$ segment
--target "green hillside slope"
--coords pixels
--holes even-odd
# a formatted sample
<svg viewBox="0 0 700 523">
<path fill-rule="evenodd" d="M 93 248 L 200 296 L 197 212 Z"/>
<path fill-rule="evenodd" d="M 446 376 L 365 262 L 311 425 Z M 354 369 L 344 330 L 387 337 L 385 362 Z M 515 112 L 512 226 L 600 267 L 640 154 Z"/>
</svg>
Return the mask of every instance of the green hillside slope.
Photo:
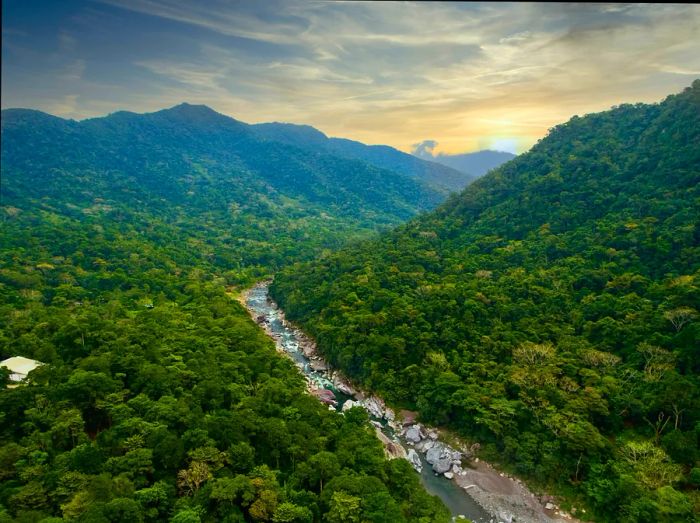
<svg viewBox="0 0 700 523">
<path fill-rule="evenodd" d="M 322 248 L 336 246 L 354 234 L 364 234 L 400 222 L 422 210 L 432 208 L 445 198 L 443 194 L 411 178 L 361 162 L 308 151 L 260 138 L 246 125 L 203 106 L 184 105 L 151 114 L 116 113 L 107 117 L 78 122 L 64 120 L 35 111 L 11 110 L 2 111 L 2 196 L 4 205 L 20 208 L 39 208 L 67 219 L 81 220 L 98 213 L 124 228 L 146 233 L 157 226 L 173 236 L 183 233 L 201 238 L 205 231 L 210 245 L 202 250 L 209 257 L 224 256 L 225 266 L 277 266 L 296 254 L 311 256 Z M 226 253 L 214 252 L 213 243 L 225 246 Z"/>
<path fill-rule="evenodd" d="M 184 106 L 151 115 L 120 113 L 101 119 L 73 122 L 30 111 L 2 111 L 2 164 L 0 224 L 0 360 L 19 355 L 44 363 L 30 375 L 30 384 L 8 389 L 9 371 L 0 367 L 0 521 L 180 522 L 299 522 L 342 521 L 348 511 L 362 520 L 381 522 L 449 521 L 446 508 L 422 489 L 418 476 L 405 460 L 386 461 L 382 446 L 361 410 L 338 415 L 304 392 L 306 383 L 291 362 L 281 356 L 235 299 L 235 289 L 295 257 L 308 257 L 347 238 L 400 220 L 440 197 L 411 180 L 358 163 L 309 153 L 287 146 L 256 142 L 245 125 L 201 107 Z"/>
<path fill-rule="evenodd" d="M 267 139 L 292 145 L 315 152 L 323 152 L 343 158 L 359 160 L 379 168 L 388 170 L 415 178 L 438 190 L 448 192 L 461 190 L 485 171 L 477 175 L 468 170 L 460 170 L 435 162 L 413 156 L 386 145 L 367 145 L 356 141 L 340 138 L 328 138 L 325 134 L 310 126 L 281 123 L 265 123 L 252 126 L 253 130 L 260 136 Z"/>
<path fill-rule="evenodd" d="M 335 365 L 400 405 L 417 408 L 427 422 L 447 425 L 485 445 L 486 456 L 509 464 L 515 471 L 545 485 L 568 493 L 594 509 L 597 519 L 609 521 L 687 521 L 700 511 L 700 378 L 700 80 L 692 87 L 655 105 L 623 105 L 606 112 L 579 117 L 557 127 L 531 150 L 474 183 L 434 212 L 418 218 L 379 239 L 329 255 L 316 262 L 290 267 L 277 276 L 271 291 L 289 315 L 316 336 L 319 346 Z"/>
</svg>

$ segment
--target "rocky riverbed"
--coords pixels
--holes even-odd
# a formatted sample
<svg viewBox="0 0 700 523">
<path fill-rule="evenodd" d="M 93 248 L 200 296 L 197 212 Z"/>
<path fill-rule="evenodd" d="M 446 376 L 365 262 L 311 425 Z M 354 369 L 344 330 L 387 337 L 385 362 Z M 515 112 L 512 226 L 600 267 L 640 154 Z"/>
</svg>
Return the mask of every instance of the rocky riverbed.
<svg viewBox="0 0 700 523">
<path fill-rule="evenodd" d="M 452 447 L 441 440 L 439 429 L 416 423 L 416 413 L 405 411 L 396 412 L 385 405 L 382 399 L 362 391 L 339 372 L 334 370 L 318 353 L 315 342 L 286 320 L 283 313 L 268 296 L 268 282 L 262 282 L 242 293 L 240 299 L 253 318 L 275 342 L 278 350 L 291 358 L 306 378 L 308 391 L 332 409 L 343 412 L 355 407 L 364 408 L 370 414 L 377 436 L 384 445 L 387 457 L 407 459 L 420 474 L 424 485 L 432 493 L 441 497 L 456 517 L 467 517 L 475 522 L 538 523 L 579 521 L 559 510 L 551 497 L 538 498 L 519 480 L 498 471 L 475 456 L 479 445 Z"/>
</svg>

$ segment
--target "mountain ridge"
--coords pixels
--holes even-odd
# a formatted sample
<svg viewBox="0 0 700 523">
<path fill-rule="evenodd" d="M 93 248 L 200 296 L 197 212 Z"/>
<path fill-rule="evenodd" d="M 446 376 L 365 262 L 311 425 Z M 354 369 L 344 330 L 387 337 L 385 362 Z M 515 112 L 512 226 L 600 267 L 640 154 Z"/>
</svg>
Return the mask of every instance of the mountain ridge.
<svg viewBox="0 0 700 523">
<path fill-rule="evenodd" d="M 443 424 L 482 444 L 486 457 L 504 464 L 544 488 L 565 493 L 577 507 L 584 505 L 601 521 L 686 521 L 698 514 L 698 484 L 700 401 L 700 146 L 700 79 L 690 87 L 656 104 L 625 104 L 558 125 L 532 149 L 486 175 L 436 208 L 373 240 L 341 250 L 322 259 L 284 269 L 275 278 L 270 292 L 289 317 L 315 336 L 322 354 L 334 365 L 402 408 L 416 408 L 427 423 Z"/>
<path fill-rule="evenodd" d="M 412 154 L 419 158 L 441 164 L 466 173 L 472 173 L 475 178 L 481 177 L 489 171 L 498 167 L 504 163 L 513 159 L 517 156 L 509 152 L 486 149 L 469 153 L 451 154 L 440 153 L 435 156 L 431 151 L 424 148 L 416 147 Z"/>
</svg>

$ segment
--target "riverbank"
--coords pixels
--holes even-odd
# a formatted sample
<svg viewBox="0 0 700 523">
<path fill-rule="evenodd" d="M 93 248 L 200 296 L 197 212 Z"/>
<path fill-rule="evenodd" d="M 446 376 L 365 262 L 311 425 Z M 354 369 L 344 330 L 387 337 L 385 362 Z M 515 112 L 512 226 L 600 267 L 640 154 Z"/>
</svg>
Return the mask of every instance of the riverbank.
<svg viewBox="0 0 700 523">
<path fill-rule="evenodd" d="M 292 359 L 306 378 L 308 391 L 332 408 L 342 411 L 353 406 L 362 406 L 372 416 L 378 437 L 384 444 L 388 457 L 408 459 L 419 472 L 426 488 L 442 498 L 457 517 L 467 512 L 467 516 L 479 521 L 530 523 L 577 522 L 575 518 L 559 510 L 551 497 L 537 498 L 519 479 L 511 477 L 479 459 L 475 453 L 477 446 L 468 447 L 451 436 L 449 446 L 440 436 L 442 430 L 415 423 L 416 413 L 405 411 L 396 412 L 385 405 L 382 399 L 362 391 L 339 372 L 333 370 L 318 352 L 315 342 L 300 329 L 286 320 L 284 313 L 267 295 L 267 282 L 262 282 L 241 293 L 237 298 L 251 315 L 253 319 L 275 342 L 277 349 Z"/>
</svg>

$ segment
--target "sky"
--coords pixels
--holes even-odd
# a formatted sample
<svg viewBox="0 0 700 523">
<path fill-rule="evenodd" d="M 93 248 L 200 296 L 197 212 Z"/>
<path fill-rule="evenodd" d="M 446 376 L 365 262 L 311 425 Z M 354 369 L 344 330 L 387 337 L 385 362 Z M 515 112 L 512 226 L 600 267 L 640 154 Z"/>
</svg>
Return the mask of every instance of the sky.
<svg viewBox="0 0 700 523">
<path fill-rule="evenodd" d="M 38 109 L 67 118 L 81 119 L 123 110 L 147 113 L 184 102 L 207 105 L 220 112 L 249 123 L 280 121 L 311 125 L 328 134 L 374 144 L 387 144 L 406 151 L 430 139 L 433 153 L 451 154 L 488 148 L 523 153 L 552 128 L 574 116 L 607 109 L 622 103 L 655 102 L 690 85 L 700 74 L 700 5 L 381 2 L 134 0 L 3 0 L 2 5 L 2 108 L 21 107 Z"/>
</svg>

